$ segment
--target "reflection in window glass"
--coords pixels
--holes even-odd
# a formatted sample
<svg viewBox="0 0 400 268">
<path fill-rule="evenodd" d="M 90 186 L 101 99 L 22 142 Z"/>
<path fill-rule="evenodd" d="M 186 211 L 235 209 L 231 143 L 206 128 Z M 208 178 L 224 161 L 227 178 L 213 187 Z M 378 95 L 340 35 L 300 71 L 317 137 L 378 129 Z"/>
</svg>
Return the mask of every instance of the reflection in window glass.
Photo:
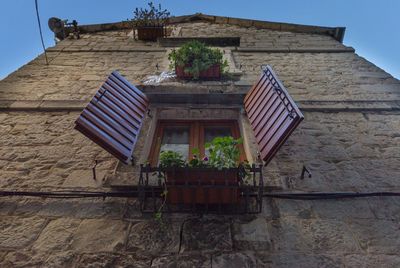
<svg viewBox="0 0 400 268">
<path fill-rule="evenodd" d="M 189 134 L 190 132 L 189 127 L 185 126 L 172 126 L 170 127 L 166 127 L 164 128 L 160 151 L 172 151 L 180 153 L 183 157 L 187 160 L 189 153 Z"/>
<path fill-rule="evenodd" d="M 210 142 L 216 137 L 232 136 L 231 128 L 229 127 L 212 126 L 210 127 L 206 127 L 205 130 L 204 137 L 205 143 Z M 209 152 L 206 148 L 205 150 L 205 155 L 208 156 L 209 156 Z"/>
</svg>

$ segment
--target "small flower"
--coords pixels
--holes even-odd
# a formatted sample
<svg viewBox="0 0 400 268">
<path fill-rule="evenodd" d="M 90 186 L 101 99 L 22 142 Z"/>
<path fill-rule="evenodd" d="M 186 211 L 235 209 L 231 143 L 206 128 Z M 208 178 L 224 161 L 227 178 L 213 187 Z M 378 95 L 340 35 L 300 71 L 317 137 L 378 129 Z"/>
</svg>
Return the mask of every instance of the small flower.
<svg viewBox="0 0 400 268">
<path fill-rule="evenodd" d="M 203 157 L 202 161 L 208 162 L 206 161 L 208 161 L 208 157 L 206 156 L 204 157 Z"/>
</svg>

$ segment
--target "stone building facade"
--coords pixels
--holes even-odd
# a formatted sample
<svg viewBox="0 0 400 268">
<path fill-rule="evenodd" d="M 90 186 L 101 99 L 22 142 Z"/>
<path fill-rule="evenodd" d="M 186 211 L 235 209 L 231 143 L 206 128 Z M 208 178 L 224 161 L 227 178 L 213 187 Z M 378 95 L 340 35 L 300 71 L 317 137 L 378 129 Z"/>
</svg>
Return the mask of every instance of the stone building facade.
<svg viewBox="0 0 400 268">
<path fill-rule="evenodd" d="M 304 114 L 304 120 L 263 172 L 266 185 L 271 192 L 353 192 L 400 191 L 400 81 L 355 53 L 354 49 L 342 44 L 345 29 L 265 22 L 196 14 L 172 19 L 169 32 L 176 37 L 240 37 L 240 47 L 223 47 L 233 79 L 224 81 L 182 82 L 171 80 L 156 84 L 141 84 L 147 77 L 168 69 L 167 54 L 171 48 L 161 44 L 134 40 L 127 23 L 81 26 L 81 39 L 66 39 L 47 49 L 48 66 L 43 54 L 0 81 L 0 191 L 49 191 L 72 190 L 106 191 L 114 187 L 128 187 L 137 184 L 138 165 L 147 160 L 157 119 L 239 119 L 248 160 L 257 161 L 257 149 L 251 130 L 238 105 L 207 104 L 201 103 L 185 104 L 152 102 L 134 153 L 135 166 L 125 166 L 74 129 L 74 121 L 110 73 L 116 70 L 151 97 L 183 94 L 212 99 L 216 96 L 243 96 L 260 76 L 260 65 L 267 64 L 272 66 Z M 265 198 L 261 214 L 244 216 L 177 214 L 165 215 L 162 228 L 150 215 L 141 215 L 136 198 L 52 199 L 51 198 L 14 197 L 0 197 L 0 266 L 5 267 L 90 267 L 113 266 L 148 267 L 353 267 L 400 267 L 400 199 L 393 197 L 375 197 L 333 200 L 292 200 Z M 304 164 L 312 171 L 312 178 L 299 179 Z M 98 160 L 96 181 L 91 177 L 94 160 Z"/>
</svg>

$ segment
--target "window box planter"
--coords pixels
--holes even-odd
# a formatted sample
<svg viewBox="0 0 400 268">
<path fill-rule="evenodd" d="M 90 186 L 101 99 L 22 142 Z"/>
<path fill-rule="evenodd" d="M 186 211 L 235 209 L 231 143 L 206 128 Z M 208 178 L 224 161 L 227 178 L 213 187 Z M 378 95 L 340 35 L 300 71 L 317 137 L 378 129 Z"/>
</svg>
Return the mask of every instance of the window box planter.
<svg viewBox="0 0 400 268">
<path fill-rule="evenodd" d="M 155 25 L 151 25 L 147 26 L 138 26 L 136 27 L 137 31 L 138 40 L 147 41 L 157 41 L 157 38 L 165 37 L 165 29 L 164 25 L 159 25 L 153 26 Z"/>
<path fill-rule="evenodd" d="M 221 65 L 219 64 L 214 64 L 207 69 L 200 72 L 199 77 L 199 79 L 206 80 L 219 80 L 221 77 Z M 190 80 L 194 78 L 192 74 L 185 72 L 184 67 L 185 66 L 175 66 L 175 71 L 178 78 L 181 79 Z"/>
<path fill-rule="evenodd" d="M 234 204 L 239 202 L 239 168 L 233 168 L 219 170 L 215 168 L 198 168 L 184 167 L 182 168 L 172 168 L 165 171 L 167 189 L 167 202 L 171 204 Z"/>
</svg>

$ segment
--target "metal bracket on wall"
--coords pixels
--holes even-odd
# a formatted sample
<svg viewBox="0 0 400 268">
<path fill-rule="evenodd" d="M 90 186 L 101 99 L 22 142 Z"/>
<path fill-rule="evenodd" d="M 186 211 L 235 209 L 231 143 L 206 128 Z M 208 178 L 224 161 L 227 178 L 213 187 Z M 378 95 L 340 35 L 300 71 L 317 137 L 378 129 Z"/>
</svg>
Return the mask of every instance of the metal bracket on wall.
<svg viewBox="0 0 400 268">
<path fill-rule="evenodd" d="M 303 181 L 305 173 L 307 172 L 308 174 L 308 178 L 311 178 L 312 176 L 312 175 L 308 168 L 304 165 L 303 166 L 300 179 L 302 179 Z"/>
<path fill-rule="evenodd" d="M 152 114 L 150 109 L 147 109 L 147 116 L 150 118 L 152 118 Z"/>
<path fill-rule="evenodd" d="M 96 174 L 96 167 L 98 163 L 98 160 L 94 160 L 94 166 L 92 167 L 93 179 L 93 180 L 97 181 Z"/>
</svg>

